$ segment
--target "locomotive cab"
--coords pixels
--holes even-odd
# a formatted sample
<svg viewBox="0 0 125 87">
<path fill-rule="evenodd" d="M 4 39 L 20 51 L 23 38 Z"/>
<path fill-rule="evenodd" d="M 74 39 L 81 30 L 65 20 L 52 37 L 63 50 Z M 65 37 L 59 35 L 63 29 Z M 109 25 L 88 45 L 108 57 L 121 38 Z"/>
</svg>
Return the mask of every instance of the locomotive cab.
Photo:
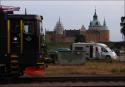
<svg viewBox="0 0 125 87">
<path fill-rule="evenodd" d="M 2 33 L 1 40 L 0 40 L 1 45 L 1 49 L 4 49 L 0 51 L 3 53 L 1 53 L 2 57 L 0 60 L 5 62 L 1 62 L 0 65 L 5 65 L 5 72 L 7 71 L 9 73 L 15 75 L 20 74 L 18 73 L 23 72 L 24 69 L 29 66 L 42 66 L 40 65 L 44 63 L 44 58 L 41 46 L 41 43 L 45 42 L 41 40 L 43 40 L 42 29 L 42 16 L 33 15 L 29 15 L 11 14 L 6 14 L 4 21 L 5 20 L 4 26 L 3 24 L 2 29 L 3 29 L 0 33 Z M 3 66 L 2 67 L 3 69 Z"/>
</svg>

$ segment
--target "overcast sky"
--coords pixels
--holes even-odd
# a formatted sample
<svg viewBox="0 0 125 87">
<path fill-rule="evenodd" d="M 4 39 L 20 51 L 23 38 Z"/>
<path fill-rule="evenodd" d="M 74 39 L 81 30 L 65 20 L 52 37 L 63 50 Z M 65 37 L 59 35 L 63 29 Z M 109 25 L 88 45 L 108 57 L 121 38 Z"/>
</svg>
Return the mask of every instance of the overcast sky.
<svg viewBox="0 0 125 87">
<path fill-rule="evenodd" d="M 27 13 L 30 14 L 35 14 L 42 15 L 44 19 L 43 20 L 43 28 L 49 30 L 53 30 L 55 25 L 59 18 L 60 15 L 60 17 L 65 29 L 80 29 L 83 24 L 87 30 L 90 22 L 91 19 L 92 21 L 93 17 L 95 9 L 95 7 L 97 12 L 98 18 L 101 24 L 103 24 L 103 21 L 105 17 L 106 21 L 108 27 L 110 31 L 110 40 L 113 41 L 120 41 L 122 40 L 122 36 L 120 32 L 120 26 L 121 16 L 125 15 L 124 14 L 124 2 L 123 0 L 107 1 L 95 1 L 91 0 L 81 1 L 83 0 L 75 1 L 70 0 L 68 1 L 56 1 L 52 0 L 46 1 L 42 0 L 44 1 L 36 0 L 38 1 L 22 1 L 24 0 L 16 1 L 17 0 L 11 1 L 7 0 L 7 1 L 2 0 L 1 3 L 2 5 L 17 6 L 21 8 L 19 12 L 15 12 L 18 13 L 23 13 L 24 15 L 24 9 L 27 8 Z"/>
</svg>

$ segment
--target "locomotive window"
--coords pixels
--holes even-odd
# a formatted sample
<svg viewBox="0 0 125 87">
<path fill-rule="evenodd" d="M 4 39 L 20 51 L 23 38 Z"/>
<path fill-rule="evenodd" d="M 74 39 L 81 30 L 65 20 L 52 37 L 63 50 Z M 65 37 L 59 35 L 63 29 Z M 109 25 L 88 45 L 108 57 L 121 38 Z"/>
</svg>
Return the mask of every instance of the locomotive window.
<svg viewBox="0 0 125 87">
<path fill-rule="evenodd" d="M 29 25 L 24 25 L 24 32 L 27 33 L 29 32 Z"/>
<path fill-rule="evenodd" d="M 33 22 L 27 21 L 25 21 L 24 26 L 24 33 L 34 33 L 34 26 Z"/>
</svg>

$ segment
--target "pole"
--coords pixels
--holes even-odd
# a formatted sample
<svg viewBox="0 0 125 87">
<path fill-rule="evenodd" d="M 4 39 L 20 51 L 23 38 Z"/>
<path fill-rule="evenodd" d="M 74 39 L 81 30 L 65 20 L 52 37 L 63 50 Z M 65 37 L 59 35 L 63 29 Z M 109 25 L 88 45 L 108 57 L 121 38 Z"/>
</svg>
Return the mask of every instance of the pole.
<svg viewBox="0 0 125 87">
<path fill-rule="evenodd" d="M 0 1 L 0 8 L 2 8 L 2 5 L 1 0 Z"/>
<path fill-rule="evenodd" d="M 123 34 L 123 44 L 125 44 L 125 36 Z M 125 0 L 124 1 L 124 7 L 123 5 L 124 8 L 123 9 L 125 10 Z M 123 49 L 125 53 L 125 45 L 123 48 Z M 124 10 L 124 14 L 123 17 L 125 17 L 125 12 Z M 125 26 L 124 24 L 123 26 Z M 123 21 L 124 23 L 124 20 Z M 123 53 L 123 55 L 124 55 L 124 54 Z"/>
<path fill-rule="evenodd" d="M 124 17 L 125 15 L 125 0 L 124 1 L 124 7 L 123 5 L 124 9 Z"/>
</svg>

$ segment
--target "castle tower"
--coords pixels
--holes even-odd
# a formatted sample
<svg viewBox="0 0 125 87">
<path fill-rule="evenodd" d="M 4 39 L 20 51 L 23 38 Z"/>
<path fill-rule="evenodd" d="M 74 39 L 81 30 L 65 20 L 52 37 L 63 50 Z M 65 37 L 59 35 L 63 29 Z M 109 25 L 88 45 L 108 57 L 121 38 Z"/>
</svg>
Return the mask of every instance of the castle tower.
<svg viewBox="0 0 125 87">
<path fill-rule="evenodd" d="M 86 31 L 86 29 L 83 24 L 80 30 L 81 31 Z"/>
<path fill-rule="evenodd" d="M 80 34 L 82 35 L 86 35 L 86 29 L 84 25 L 82 25 L 80 29 Z"/>
<path fill-rule="evenodd" d="M 95 11 L 95 12 L 93 16 L 93 20 L 91 21 L 90 22 L 89 28 L 90 27 L 97 27 L 101 26 L 100 21 L 99 23 L 98 17 L 96 12 L 96 8 Z"/>
<path fill-rule="evenodd" d="M 93 20 L 98 20 L 98 17 L 96 13 L 96 8 L 95 10 L 95 14 L 94 12 Z"/>
<path fill-rule="evenodd" d="M 104 26 L 105 28 L 106 24 L 105 18 L 104 17 L 103 27 Z"/>
<path fill-rule="evenodd" d="M 54 31 L 56 34 L 63 35 L 64 31 L 64 29 L 63 25 L 60 20 L 60 16 L 58 21 L 58 23 L 57 21 L 55 28 L 54 26 Z"/>
<path fill-rule="evenodd" d="M 86 33 L 86 39 L 89 43 L 89 41 L 100 42 L 105 42 L 109 41 L 109 31 L 107 26 L 106 23 L 105 19 L 104 19 L 103 25 L 101 25 L 99 19 L 98 21 L 98 16 L 96 12 L 96 8 L 95 11 L 95 12 L 93 16 L 93 20 L 91 21 L 90 22 L 89 28 Z"/>
<path fill-rule="evenodd" d="M 103 28 L 103 29 L 108 30 L 108 28 L 104 17 Z"/>
</svg>

